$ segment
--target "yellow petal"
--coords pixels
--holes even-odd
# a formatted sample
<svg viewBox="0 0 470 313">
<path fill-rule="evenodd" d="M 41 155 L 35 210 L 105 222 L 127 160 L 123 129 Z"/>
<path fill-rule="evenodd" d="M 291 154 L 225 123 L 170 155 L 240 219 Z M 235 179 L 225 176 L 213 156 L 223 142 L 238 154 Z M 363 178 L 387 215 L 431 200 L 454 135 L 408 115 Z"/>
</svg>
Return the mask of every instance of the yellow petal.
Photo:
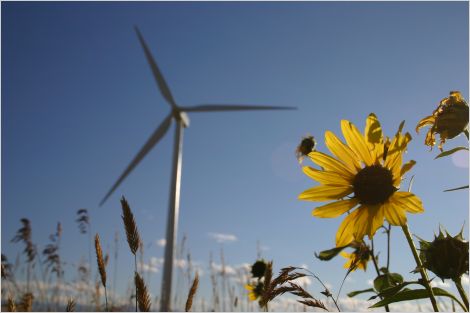
<svg viewBox="0 0 470 313">
<path fill-rule="evenodd" d="M 416 163 L 416 161 L 412 160 L 408 161 L 410 162 L 405 163 L 402 167 L 400 174 L 400 176 L 404 176 Z"/>
<path fill-rule="evenodd" d="M 316 208 L 312 211 L 312 215 L 316 217 L 325 218 L 332 218 L 337 217 L 345 213 L 350 210 L 357 205 L 359 201 L 356 199 L 350 199 L 346 200 L 336 201 Z"/>
<path fill-rule="evenodd" d="M 385 217 L 390 224 L 393 225 L 397 226 L 401 226 L 405 225 L 407 220 L 405 211 L 401 208 L 395 206 L 390 199 L 390 200 L 383 204 L 383 208 L 385 216 Z"/>
<path fill-rule="evenodd" d="M 249 291 L 253 291 L 254 290 L 254 286 L 253 286 L 249 284 L 245 284 L 244 288 Z"/>
<path fill-rule="evenodd" d="M 345 252 L 341 252 L 340 255 L 346 258 L 347 259 L 348 259 L 344 265 L 342 266 L 347 269 L 349 269 L 350 268 L 353 261 L 351 257 L 351 254 Z"/>
<path fill-rule="evenodd" d="M 299 195 L 299 199 L 301 200 L 316 201 L 320 201 L 337 200 L 346 196 L 353 192 L 353 186 L 343 186 L 323 185 L 319 185 L 304 191 Z"/>
<path fill-rule="evenodd" d="M 433 147 L 435 145 L 436 141 L 435 136 L 434 127 L 431 127 L 427 133 L 426 136 L 425 141 L 425 145 Z"/>
<path fill-rule="evenodd" d="M 420 128 L 425 127 L 427 125 L 433 125 L 435 122 L 435 118 L 432 114 L 431 116 L 428 116 L 419 121 L 416 127 L 416 132 L 418 133 Z"/>
<path fill-rule="evenodd" d="M 369 214 L 368 223 L 369 221 L 368 227 L 367 225 L 366 233 L 369 237 L 371 239 L 375 234 L 377 230 L 378 229 L 383 225 L 384 217 L 384 213 L 382 205 L 377 205 L 375 206 L 368 206 Z"/>
<path fill-rule="evenodd" d="M 365 271 L 366 271 L 367 267 L 367 262 L 366 260 L 363 260 L 359 261 L 357 265 L 357 269 L 361 269 Z"/>
<path fill-rule="evenodd" d="M 346 258 L 346 259 L 350 259 L 352 254 L 342 251 L 341 253 L 340 251 L 340 255 Z"/>
<path fill-rule="evenodd" d="M 361 168 L 361 166 L 357 155 L 347 146 L 333 133 L 330 131 L 325 131 L 325 144 L 332 154 L 336 156 L 339 160 L 343 161 L 346 166 L 353 172 L 358 172 Z"/>
<path fill-rule="evenodd" d="M 391 166 L 390 170 L 392 174 L 393 180 L 393 185 L 397 187 L 400 186 L 401 180 L 401 176 L 402 162 L 403 156 L 402 154 L 398 154 L 395 159 L 394 163 L 389 166 Z"/>
<path fill-rule="evenodd" d="M 344 136 L 348 145 L 365 164 L 369 166 L 373 164 L 373 160 L 368 147 L 363 136 L 354 125 L 350 122 L 346 120 L 341 120 L 341 128 Z"/>
<path fill-rule="evenodd" d="M 351 183 L 342 176 L 334 172 L 330 172 L 322 171 L 315 169 L 309 166 L 304 166 L 302 169 L 305 174 L 314 180 L 317 181 L 322 184 L 337 185 L 350 185 Z"/>
<path fill-rule="evenodd" d="M 375 114 L 371 113 L 368 117 L 366 121 L 366 124 L 364 132 L 365 138 L 367 143 L 374 145 L 382 142 L 383 138 L 381 126 Z"/>
<path fill-rule="evenodd" d="M 406 150 L 407 145 L 411 140 L 411 135 L 407 132 L 404 136 L 400 133 L 398 133 L 393 139 L 388 150 L 385 162 L 384 161 L 384 166 L 390 169 L 396 165 L 397 160 L 402 153 Z M 401 167 L 401 162 L 400 165 Z"/>
<path fill-rule="evenodd" d="M 390 201 L 392 205 L 397 206 L 411 213 L 420 213 L 424 212 L 424 209 L 421 201 L 417 196 L 412 193 L 403 191 L 398 191 L 391 197 Z"/>
<path fill-rule="evenodd" d="M 327 171 L 331 171 L 336 173 L 346 178 L 351 181 L 356 173 L 356 172 L 352 171 L 341 162 L 326 154 L 316 151 L 309 153 L 309 156 L 313 162 L 322 167 Z"/>
<path fill-rule="evenodd" d="M 370 239 L 373 237 L 376 231 L 379 227 L 383 225 L 384 214 L 382 208 L 381 210 L 380 205 L 364 205 L 358 208 L 359 212 L 356 219 L 354 227 L 354 236 L 357 241 L 362 240 L 365 235 L 368 235 Z"/>
<path fill-rule="evenodd" d="M 357 217 L 359 209 L 355 209 L 357 210 L 352 211 L 343 221 L 338 229 L 338 230 L 336 234 L 336 247 L 340 247 L 345 246 L 352 242 L 355 238 L 354 237 L 354 227 L 355 221 Z"/>
</svg>

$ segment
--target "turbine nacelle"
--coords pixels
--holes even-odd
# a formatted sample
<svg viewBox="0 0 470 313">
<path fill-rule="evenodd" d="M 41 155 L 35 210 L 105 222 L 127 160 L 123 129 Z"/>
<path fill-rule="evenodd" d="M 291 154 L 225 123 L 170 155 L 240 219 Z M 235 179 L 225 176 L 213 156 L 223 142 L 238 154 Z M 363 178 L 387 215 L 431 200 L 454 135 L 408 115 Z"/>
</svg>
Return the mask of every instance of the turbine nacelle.
<svg viewBox="0 0 470 313">
<path fill-rule="evenodd" d="M 172 112 L 172 116 L 178 121 L 182 122 L 184 128 L 188 128 L 190 124 L 190 120 L 188 114 L 185 112 L 178 109 L 173 109 Z"/>
</svg>

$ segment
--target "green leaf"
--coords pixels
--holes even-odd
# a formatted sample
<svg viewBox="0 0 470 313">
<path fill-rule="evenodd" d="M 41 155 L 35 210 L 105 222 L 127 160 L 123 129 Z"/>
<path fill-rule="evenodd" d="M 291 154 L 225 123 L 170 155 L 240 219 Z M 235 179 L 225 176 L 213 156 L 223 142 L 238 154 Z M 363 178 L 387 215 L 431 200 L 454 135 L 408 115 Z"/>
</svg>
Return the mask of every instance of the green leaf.
<svg viewBox="0 0 470 313">
<path fill-rule="evenodd" d="M 374 281 L 374 289 L 379 293 L 383 292 L 385 290 L 396 286 L 402 283 L 403 283 L 403 278 L 400 274 L 396 273 L 386 273 L 388 274 L 379 275 Z"/>
<path fill-rule="evenodd" d="M 353 291 L 347 294 L 348 297 L 353 297 L 360 294 L 370 292 L 375 292 L 373 288 L 369 288 L 369 289 Z"/>
<path fill-rule="evenodd" d="M 456 152 L 462 150 L 466 150 L 466 151 L 470 150 L 466 147 L 462 146 L 459 146 L 450 150 L 444 151 L 435 157 L 435 159 L 443 157 L 448 156 Z"/>
<path fill-rule="evenodd" d="M 393 303 L 404 301 L 414 300 L 428 298 L 429 296 L 427 289 L 416 289 L 414 290 L 406 289 L 390 297 L 384 299 L 380 301 L 369 307 L 370 308 L 375 308 L 384 306 Z M 466 312 L 466 309 L 462 303 L 453 295 L 446 291 L 440 288 L 434 287 L 436 288 L 432 288 L 433 292 L 435 296 L 443 296 L 448 297 L 452 299 L 458 303 L 462 308 Z"/>
<path fill-rule="evenodd" d="M 389 297 L 394 295 L 404 288 L 406 286 L 411 284 L 415 284 L 422 285 L 418 282 L 416 281 L 412 281 L 410 282 L 403 282 L 393 287 L 384 289 L 376 296 L 379 297 Z"/>
<path fill-rule="evenodd" d="M 468 189 L 469 187 L 469 185 L 467 185 L 465 186 L 459 187 L 451 189 L 445 190 L 443 191 L 446 192 L 460 190 L 464 189 Z"/>
<path fill-rule="evenodd" d="M 350 246 L 351 245 L 345 245 L 347 246 L 338 247 L 327 250 L 321 251 L 319 254 L 315 253 L 315 256 L 319 259 L 323 261 L 327 261 L 330 260 L 336 256 L 344 249 Z"/>
</svg>

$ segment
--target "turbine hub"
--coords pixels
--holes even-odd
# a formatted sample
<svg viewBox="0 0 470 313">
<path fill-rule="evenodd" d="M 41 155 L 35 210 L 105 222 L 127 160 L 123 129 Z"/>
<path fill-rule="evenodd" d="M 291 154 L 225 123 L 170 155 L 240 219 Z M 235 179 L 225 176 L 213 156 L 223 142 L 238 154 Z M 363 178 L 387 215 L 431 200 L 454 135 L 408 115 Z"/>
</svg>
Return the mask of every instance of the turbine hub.
<svg viewBox="0 0 470 313">
<path fill-rule="evenodd" d="M 188 115 L 185 112 L 177 110 L 173 110 L 173 115 L 175 119 L 182 122 L 184 127 L 187 128 L 188 128 L 190 124 L 190 120 Z"/>
</svg>

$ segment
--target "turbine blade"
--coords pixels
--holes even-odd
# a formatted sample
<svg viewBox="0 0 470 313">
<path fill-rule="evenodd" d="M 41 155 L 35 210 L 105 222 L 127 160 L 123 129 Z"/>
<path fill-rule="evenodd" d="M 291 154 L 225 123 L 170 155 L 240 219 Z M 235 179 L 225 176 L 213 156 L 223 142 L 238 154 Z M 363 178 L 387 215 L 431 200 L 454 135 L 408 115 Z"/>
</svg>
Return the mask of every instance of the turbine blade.
<svg viewBox="0 0 470 313">
<path fill-rule="evenodd" d="M 147 141 L 134 158 L 114 184 L 100 203 L 99 206 L 102 206 L 122 182 L 139 163 L 147 154 L 160 140 L 166 133 L 171 125 L 172 116 L 170 113 L 165 119 L 157 128 Z"/>
<path fill-rule="evenodd" d="M 142 46 L 147 60 L 151 68 L 154 77 L 156 81 L 160 91 L 164 98 L 169 102 L 173 109 L 176 109 L 177 107 L 176 103 L 166 82 L 153 56 L 137 26 L 135 26 L 135 30 L 137 34 L 139 40 Z"/>
<path fill-rule="evenodd" d="M 297 110 L 296 107 L 272 106 L 248 105 L 207 105 L 202 105 L 187 107 L 180 107 L 181 110 L 187 112 L 209 112 L 230 111 L 238 111 L 261 110 Z"/>
</svg>

